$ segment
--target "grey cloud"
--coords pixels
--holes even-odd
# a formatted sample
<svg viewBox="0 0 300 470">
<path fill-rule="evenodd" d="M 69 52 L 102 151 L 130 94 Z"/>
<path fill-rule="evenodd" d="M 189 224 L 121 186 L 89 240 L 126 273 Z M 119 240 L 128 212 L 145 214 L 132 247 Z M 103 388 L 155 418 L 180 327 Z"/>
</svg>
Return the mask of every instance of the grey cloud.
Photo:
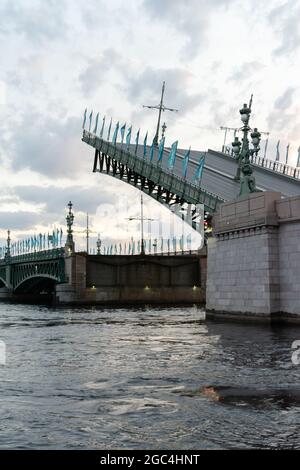
<svg viewBox="0 0 300 470">
<path fill-rule="evenodd" d="M 270 129 L 273 129 L 281 132 L 285 129 L 293 129 L 298 121 L 297 111 L 293 110 L 293 97 L 297 90 L 297 88 L 289 87 L 285 92 L 276 99 L 274 106 L 267 118 L 267 120 Z"/>
<path fill-rule="evenodd" d="M 229 78 L 229 80 L 240 82 L 248 79 L 255 74 L 265 68 L 265 66 L 264 65 L 257 61 L 249 61 L 251 62 L 246 62 L 242 65 L 238 65 L 232 74 Z"/>
<path fill-rule="evenodd" d="M 77 175 L 84 167 L 84 156 L 86 149 L 81 142 L 81 118 L 77 118 L 73 117 L 64 122 L 57 120 L 36 113 L 30 112 L 23 114 L 23 121 L 14 128 L 12 137 L 6 143 L 6 153 L 9 153 L 12 168 L 17 171 L 21 169 L 27 168 L 50 177 L 59 177 L 72 178 Z"/>
<path fill-rule="evenodd" d="M 144 6 L 148 11 L 152 17 L 159 21 L 166 21 L 180 32 L 186 35 L 187 39 L 184 49 L 184 54 L 186 58 L 193 58 L 205 44 L 206 40 L 206 35 L 209 23 L 211 19 L 216 12 L 216 8 L 223 8 L 236 1 L 234 0 L 191 0 L 187 1 L 177 0 L 144 0 Z"/>
<path fill-rule="evenodd" d="M 120 54 L 112 48 L 109 48 L 104 50 L 100 56 L 95 58 L 90 59 L 87 66 L 80 74 L 78 78 L 82 92 L 85 96 L 89 96 L 93 94 L 101 85 L 101 84 L 107 80 L 107 74 L 110 70 L 114 69 L 118 71 L 120 68 L 122 61 Z"/>
<path fill-rule="evenodd" d="M 116 195 L 108 189 L 104 189 L 99 180 L 99 185 L 97 185 L 86 187 L 76 185 L 74 186 L 64 188 L 55 186 L 42 187 L 38 186 L 16 186 L 14 189 L 15 192 L 22 201 L 33 203 L 39 202 L 46 205 L 43 213 L 49 214 L 51 219 L 56 214 L 58 214 L 58 218 L 64 218 L 67 204 L 70 200 L 74 203 L 74 212 L 84 212 L 95 213 L 99 205 L 109 203 L 114 203 L 116 199 Z"/>
<path fill-rule="evenodd" d="M 67 27 L 64 21 L 64 12 L 67 7 L 65 0 L 39 0 L 29 4 L 28 0 L 19 0 L 19 2 L 13 2 L 8 0 L 3 2 L 0 8 L 0 13 L 1 21 L 0 32 L 6 34 L 13 31 L 19 34 L 23 34 L 32 42 L 37 46 L 42 42 L 56 39 L 65 35 Z"/>
<path fill-rule="evenodd" d="M 33 226 L 39 223 L 40 219 L 40 214 L 33 212 L 27 212 L 23 211 L 17 212 L 5 212 L 1 211 L 0 214 L 0 229 L 5 230 L 9 229 L 12 230 L 29 230 Z"/>
<path fill-rule="evenodd" d="M 109 18 L 110 20 L 109 13 L 110 13 L 108 7 L 111 5 L 105 0 L 89 0 L 89 2 L 84 2 L 84 6 L 80 12 L 83 25 L 89 30 L 92 28 L 97 28 L 101 27 L 101 29 L 108 26 Z"/>
<path fill-rule="evenodd" d="M 3 188 L 2 191 L 3 195 L 6 190 L 9 192 L 11 199 L 14 195 L 14 202 L 23 202 L 41 206 L 36 212 L 30 211 L 0 212 L 0 229 L 4 230 L 9 229 L 13 231 L 34 231 L 37 225 L 47 227 L 57 224 L 62 227 L 66 226 L 67 203 L 72 199 L 75 218 L 74 229 L 85 226 L 86 220 L 87 211 L 91 216 L 95 216 L 97 210 L 101 212 L 101 207 L 109 210 L 109 214 L 105 213 L 105 217 L 112 216 L 112 211 L 118 207 L 118 197 L 124 198 L 125 192 L 121 190 L 120 193 L 116 193 L 108 183 L 108 177 L 97 174 L 98 184 L 94 184 L 87 187 L 76 185 L 69 187 L 60 187 L 52 185 L 45 187 L 35 185 L 25 186 L 18 186 L 9 189 Z M 107 179 L 105 187 L 103 189 L 103 178 Z M 103 220 L 103 231 L 105 228 L 106 220 Z M 4 198 L 0 194 L 0 202 Z M 13 202 L 11 201 L 2 201 L 5 202 Z"/>
<path fill-rule="evenodd" d="M 167 69 L 153 69 L 148 67 L 137 77 L 133 77 L 128 83 L 127 93 L 130 100 L 136 102 L 137 98 L 145 104 L 155 105 L 159 103 L 162 81 L 166 80 L 165 102 L 167 107 L 179 109 L 181 116 L 195 108 L 204 98 L 202 94 L 188 94 L 188 82 L 190 78 L 190 73 L 181 68 Z"/>
<path fill-rule="evenodd" d="M 46 58 L 42 50 L 39 54 L 29 54 L 21 58 L 18 62 L 17 67 L 7 72 L 5 78 L 6 83 L 15 87 L 17 91 L 21 92 L 22 94 L 32 96 L 33 94 L 48 97 L 49 87 L 45 79 L 47 75 L 46 70 Z"/>
<path fill-rule="evenodd" d="M 282 56 L 291 53 L 300 47 L 300 31 L 299 26 L 300 6 L 298 1 L 292 0 L 288 0 L 283 4 L 271 10 L 268 19 L 270 24 L 273 28 L 277 38 L 281 44 L 272 52 L 276 56 Z"/>
<path fill-rule="evenodd" d="M 292 103 L 293 96 L 296 90 L 295 88 L 291 87 L 289 87 L 281 96 L 277 98 L 274 105 L 276 109 L 280 110 L 284 110 L 290 107 Z"/>
</svg>

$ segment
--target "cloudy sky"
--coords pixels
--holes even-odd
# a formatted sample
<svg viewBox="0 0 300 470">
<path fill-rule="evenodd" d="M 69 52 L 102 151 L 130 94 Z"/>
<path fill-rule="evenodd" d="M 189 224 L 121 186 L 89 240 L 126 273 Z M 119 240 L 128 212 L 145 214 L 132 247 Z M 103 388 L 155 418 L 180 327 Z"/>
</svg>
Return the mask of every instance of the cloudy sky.
<svg viewBox="0 0 300 470">
<path fill-rule="evenodd" d="M 0 156 L 1 164 L 0 183 L 0 238 L 5 238 L 5 229 L 10 228 L 15 238 L 64 224 L 65 207 L 70 198 L 74 202 L 77 232 L 83 231 L 86 211 L 90 213 L 94 231 L 102 233 L 104 238 L 114 238 L 117 229 L 123 238 L 134 235 L 137 228 L 126 221 L 126 217 L 138 214 L 138 191 L 109 177 L 92 173 L 93 150 L 81 142 L 82 111 L 87 107 L 120 121 L 125 121 L 150 132 L 155 130 L 156 115 L 154 111 L 142 109 L 142 104 L 158 104 L 162 80 L 166 81 L 166 106 L 180 109 L 178 113 L 164 115 L 167 125 L 167 144 L 178 138 L 181 147 L 190 145 L 195 149 L 220 148 L 224 139 L 220 125 L 239 127 L 239 108 L 254 93 L 252 122 L 261 130 L 270 132 L 268 158 L 274 158 L 276 142 L 280 139 L 281 160 L 285 158 L 286 145 L 290 142 L 290 163 L 295 165 L 300 139 L 300 94 L 299 90 L 300 2 L 296 0 L 164 0 L 0 0 L 0 41 L 1 47 L 0 84 Z M 146 216 L 156 217 L 160 210 L 156 203 L 146 200 Z M 116 207 L 122 207 L 117 218 L 113 215 Z M 78 244 L 82 235 L 78 234 Z"/>
</svg>

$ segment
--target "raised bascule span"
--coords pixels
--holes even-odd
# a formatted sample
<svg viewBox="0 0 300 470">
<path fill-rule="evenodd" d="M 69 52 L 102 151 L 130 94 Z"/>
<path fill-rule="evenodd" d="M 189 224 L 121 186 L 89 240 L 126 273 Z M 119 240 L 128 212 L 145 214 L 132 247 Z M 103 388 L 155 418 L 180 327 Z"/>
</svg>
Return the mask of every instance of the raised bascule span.
<svg viewBox="0 0 300 470">
<path fill-rule="evenodd" d="M 110 175 L 136 187 L 160 202 L 168 205 L 171 210 L 173 204 L 203 204 L 206 211 L 212 213 L 216 211 L 221 203 L 235 199 L 239 193 L 240 183 L 234 179 L 237 168 L 237 164 L 234 158 L 230 155 L 212 150 L 206 151 L 205 164 L 200 185 L 194 181 L 194 175 L 200 160 L 205 152 L 191 150 L 186 179 L 182 178 L 182 163 L 186 150 L 182 149 L 177 150 L 174 168 L 172 172 L 168 169 L 168 160 L 170 149 L 165 148 L 160 164 L 150 162 L 148 158 L 144 158 L 144 145 L 127 145 L 118 143 L 114 144 L 99 137 L 84 129 L 82 140 L 95 149 L 95 154 L 93 171 Z M 285 197 L 300 195 L 300 170 L 287 165 L 254 156 L 252 160 L 257 188 L 263 191 L 276 189 Z M 157 161 L 158 148 L 154 153 L 153 162 Z M 149 145 L 146 151 L 150 151 Z"/>
<path fill-rule="evenodd" d="M 197 229 L 197 224 L 203 216 L 200 205 L 208 212 L 214 212 L 217 208 L 224 200 L 215 194 L 205 190 L 191 180 L 188 176 L 184 180 L 175 169 L 171 172 L 167 170 L 167 164 L 168 152 L 164 151 L 160 164 L 150 162 L 143 158 L 143 146 L 130 145 L 125 148 L 119 143 L 114 144 L 104 140 L 88 131 L 84 130 L 82 140 L 94 148 L 95 152 L 93 171 L 110 175 L 136 187 L 173 211 L 194 228 Z M 153 161 L 157 161 L 157 154 L 158 150 L 156 147 Z"/>
</svg>

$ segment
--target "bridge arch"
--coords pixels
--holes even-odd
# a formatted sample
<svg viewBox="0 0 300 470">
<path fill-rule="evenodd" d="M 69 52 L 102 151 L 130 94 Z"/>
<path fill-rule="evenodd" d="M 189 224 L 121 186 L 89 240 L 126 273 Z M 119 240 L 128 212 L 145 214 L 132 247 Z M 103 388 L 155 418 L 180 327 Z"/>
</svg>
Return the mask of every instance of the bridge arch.
<svg viewBox="0 0 300 470">
<path fill-rule="evenodd" d="M 14 287 L 13 292 L 16 294 L 24 293 L 37 294 L 45 293 L 49 294 L 53 293 L 55 289 L 55 285 L 61 281 L 55 276 L 44 274 L 36 274 L 23 279 Z"/>
</svg>

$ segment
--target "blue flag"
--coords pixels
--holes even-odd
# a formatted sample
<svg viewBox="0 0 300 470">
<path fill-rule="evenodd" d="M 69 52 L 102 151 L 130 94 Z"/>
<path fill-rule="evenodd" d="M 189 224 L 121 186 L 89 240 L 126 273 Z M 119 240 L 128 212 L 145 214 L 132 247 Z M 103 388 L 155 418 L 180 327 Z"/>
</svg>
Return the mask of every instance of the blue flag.
<svg viewBox="0 0 300 470">
<path fill-rule="evenodd" d="M 104 137 L 103 136 L 104 129 L 105 123 L 105 119 L 106 119 L 104 115 L 102 125 L 100 133 L 100 138 Z"/>
<path fill-rule="evenodd" d="M 164 148 L 165 138 L 164 136 L 161 140 L 159 145 L 158 156 L 157 162 L 161 162 L 163 156 Z"/>
<path fill-rule="evenodd" d="M 82 126 L 83 130 L 85 128 L 87 113 L 87 107 L 84 112 L 83 122 Z"/>
<path fill-rule="evenodd" d="M 154 153 L 154 142 L 153 142 L 150 149 L 150 159 L 151 163 L 153 161 Z"/>
<path fill-rule="evenodd" d="M 112 124 L 112 119 L 111 117 L 110 124 L 108 130 L 107 139 L 109 142 L 111 130 Z"/>
<path fill-rule="evenodd" d="M 147 142 L 148 132 L 147 132 L 144 139 L 144 144 L 143 153 L 143 157 L 145 158 L 147 154 Z"/>
<path fill-rule="evenodd" d="M 136 136 L 135 142 L 136 146 L 137 146 L 139 142 L 140 130 L 141 129 L 139 129 Z"/>
<path fill-rule="evenodd" d="M 118 121 L 113 135 L 112 142 L 114 144 L 116 144 L 116 142 L 118 134 L 119 127 L 119 123 Z"/>
<path fill-rule="evenodd" d="M 135 147 L 135 156 L 137 152 L 138 142 L 139 144 L 140 129 L 139 129 L 136 136 L 135 143 L 136 144 Z"/>
<path fill-rule="evenodd" d="M 182 235 L 179 240 L 179 242 L 180 250 L 183 251 L 184 247 L 184 240 L 183 235 Z"/>
<path fill-rule="evenodd" d="M 191 250 L 191 243 L 192 239 L 191 238 L 191 234 L 188 234 L 187 237 L 187 246 L 188 250 Z"/>
<path fill-rule="evenodd" d="M 93 133 L 96 134 L 98 125 L 99 113 L 99 111 L 96 116 L 95 126 L 94 129 Z"/>
<path fill-rule="evenodd" d="M 200 182 L 202 177 L 203 170 L 205 162 L 205 155 L 201 156 L 198 167 L 195 174 L 194 179 Z"/>
<path fill-rule="evenodd" d="M 92 121 L 93 111 L 91 111 L 89 118 L 89 133 L 91 131 L 91 127 Z"/>
<path fill-rule="evenodd" d="M 123 144 L 125 132 L 126 127 L 126 123 L 120 128 L 121 138 L 121 143 Z"/>
<path fill-rule="evenodd" d="M 287 145 L 286 154 L 286 164 L 288 164 L 288 160 L 289 150 L 290 144 Z"/>
<path fill-rule="evenodd" d="M 131 125 L 128 129 L 126 139 L 126 143 L 127 147 L 129 147 L 131 139 L 132 127 Z"/>
<path fill-rule="evenodd" d="M 174 167 L 176 156 L 177 149 L 178 143 L 178 141 L 175 141 L 172 145 L 168 160 L 168 167 L 171 169 L 175 168 Z"/>
<path fill-rule="evenodd" d="M 190 156 L 190 154 L 191 146 L 188 151 L 186 153 L 183 160 L 183 167 L 182 169 L 183 173 L 183 177 L 186 178 L 187 174 L 188 165 Z"/>
</svg>

